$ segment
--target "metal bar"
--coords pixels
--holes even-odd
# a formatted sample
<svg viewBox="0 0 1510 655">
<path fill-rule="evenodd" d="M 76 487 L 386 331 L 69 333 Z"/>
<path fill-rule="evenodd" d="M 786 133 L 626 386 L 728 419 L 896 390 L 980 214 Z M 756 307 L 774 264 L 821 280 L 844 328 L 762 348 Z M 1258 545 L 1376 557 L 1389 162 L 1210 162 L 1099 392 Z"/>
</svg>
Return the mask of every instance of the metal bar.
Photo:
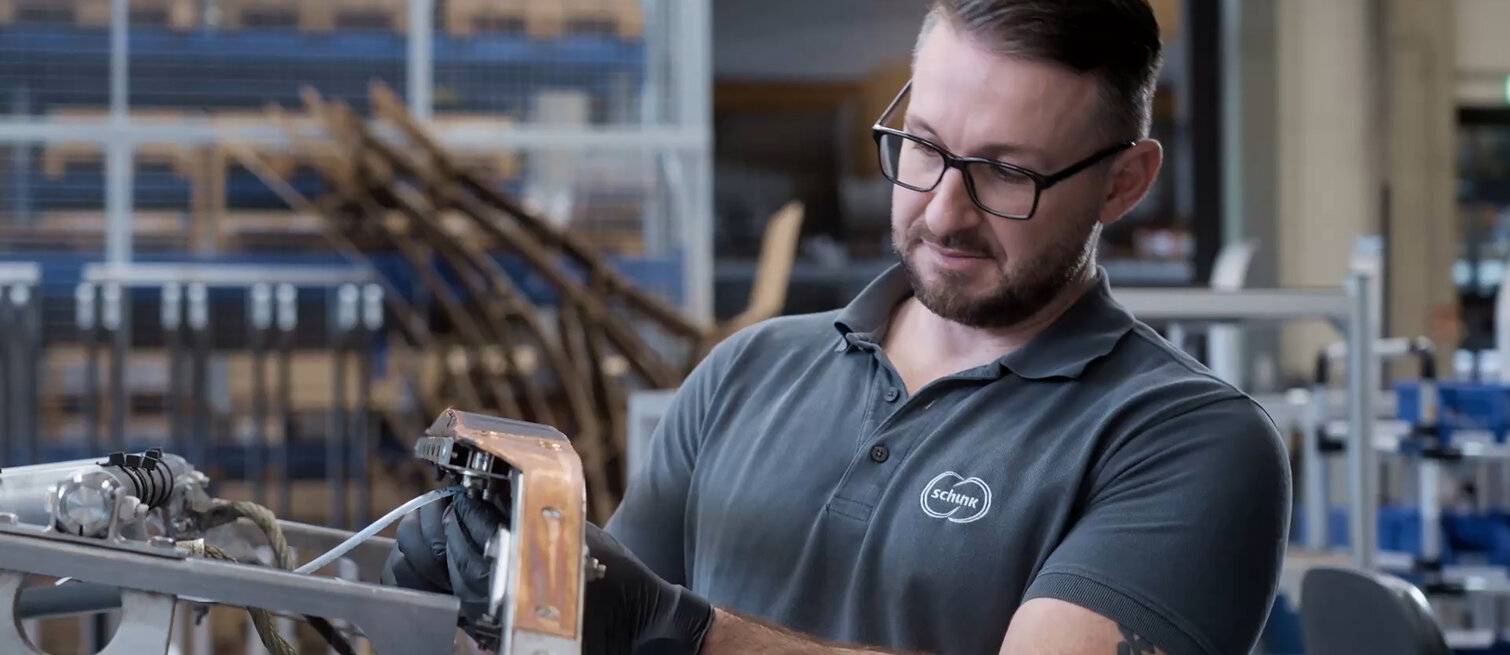
<svg viewBox="0 0 1510 655">
<path fill-rule="evenodd" d="M 252 428 L 252 443 L 248 449 L 246 476 L 250 482 L 254 502 L 267 505 L 266 472 L 265 459 L 268 447 L 267 418 L 266 340 L 268 331 L 272 323 L 272 287 L 266 283 L 257 283 L 252 286 L 249 296 L 249 315 L 251 327 L 249 337 L 252 366 L 252 396 L 251 400 Z"/>
<path fill-rule="evenodd" d="M 20 619 L 39 619 L 98 612 L 121 608 L 121 591 L 119 587 L 76 581 L 58 586 L 44 586 L 24 588 L 17 597 L 16 617 Z"/>
<path fill-rule="evenodd" d="M 1350 439 L 1347 454 L 1350 501 L 1350 542 L 1355 566 L 1367 570 L 1372 570 L 1377 550 L 1377 456 L 1373 444 L 1374 373 L 1376 369 L 1373 348 L 1376 339 L 1373 310 L 1371 306 L 1373 280 L 1367 273 L 1355 272 L 1349 275 L 1346 285 L 1351 307 L 1348 323 L 1349 356 L 1347 361 L 1349 402 L 1348 407 Z"/>
<path fill-rule="evenodd" d="M 712 141 L 712 43 L 711 0 L 689 0 L 673 4 L 675 21 L 674 42 L 683 49 L 675 59 L 678 69 L 676 80 L 678 100 L 676 122 L 699 137 L 706 147 L 686 150 L 685 161 L 687 203 L 680 218 L 684 241 L 681 245 L 686 258 L 685 293 L 682 304 L 689 316 L 697 321 L 710 321 L 713 317 L 713 228 L 711 145 Z"/>
<path fill-rule="evenodd" d="M 293 418 L 291 393 L 292 381 L 292 351 L 294 347 L 294 331 L 297 325 L 297 290 L 290 284 L 280 284 L 276 290 L 276 317 L 279 334 L 279 361 L 277 399 L 280 436 L 275 476 L 279 491 L 279 516 L 291 516 L 290 450 L 293 433 Z"/>
<path fill-rule="evenodd" d="M 406 63 L 408 106 L 417 119 L 428 121 L 432 117 L 433 105 L 433 30 L 434 0 L 409 0 L 408 5 L 409 12 L 407 42 L 408 50 Z"/>
<path fill-rule="evenodd" d="M 82 382 L 83 386 L 85 431 L 85 438 L 93 453 L 100 453 L 104 451 L 99 429 L 99 406 L 100 402 L 99 385 L 99 331 L 97 327 L 97 294 L 95 285 L 87 282 L 79 285 L 76 290 L 76 320 L 85 348 L 85 369 Z"/>
<path fill-rule="evenodd" d="M 109 380 L 111 403 L 109 438 L 112 450 L 125 450 L 125 430 L 128 396 L 125 384 L 126 351 L 130 349 L 129 306 L 129 291 L 116 284 L 106 284 L 103 290 L 102 326 L 111 333 L 110 369 Z"/>
<path fill-rule="evenodd" d="M 111 0 L 110 49 L 110 106 L 108 132 L 106 143 L 106 211 L 108 220 L 106 238 L 106 260 L 113 263 L 122 263 L 132 260 L 132 249 L 131 211 L 133 206 L 134 144 L 129 135 L 128 123 L 129 101 L 128 77 L 129 57 L 129 0 Z"/>
<path fill-rule="evenodd" d="M 1281 321 L 1305 318 L 1349 318 L 1349 295 L 1341 290 L 1319 289 L 1248 289 L 1237 291 L 1183 288 L 1113 288 L 1113 298 L 1141 320 L 1222 321 Z"/>
<path fill-rule="evenodd" d="M 128 111 L 129 102 L 128 91 L 128 74 L 129 58 L 128 53 L 129 15 L 129 0 L 111 0 L 110 47 L 110 112 L 112 116 L 125 116 Z"/>
<path fill-rule="evenodd" d="M 1302 469 L 1306 528 L 1305 543 L 1308 549 L 1319 552 L 1329 547 L 1329 522 L 1330 505 L 1328 501 L 1327 476 L 1328 461 L 1320 449 L 1321 432 L 1326 418 L 1326 401 L 1328 390 L 1325 386 L 1313 386 L 1301 423 L 1303 443 L 1300 465 Z"/>
<path fill-rule="evenodd" d="M 11 363 L 14 356 L 12 344 L 8 340 L 0 344 L 0 467 L 8 467 L 16 464 L 13 441 L 21 439 L 18 423 L 19 407 L 13 409 L 14 380 Z M 0 296 L 0 334 L 10 334 L 13 319 L 9 304 Z"/>
<path fill-rule="evenodd" d="M 372 363 L 375 342 L 382 328 L 384 303 L 382 286 L 368 283 L 363 290 L 362 320 L 357 328 L 357 398 L 353 429 L 353 442 L 350 449 L 351 461 L 349 467 L 355 482 L 356 496 L 356 505 L 350 527 L 354 529 L 372 520 L 371 488 L 367 462 L 374 444 L 371 425 L 373 369 Z"/>
<path fill-rule="evenodd" d="M 18 442 L 24 447 L 24 454 L 19 461 L 25 464 L 38 463 L 40 455 L 39 427 L 37 417 L 37 385 L 39 378 L 39 351 L 41 347 L 40 320 L 39 312 L 41 299 L 35 294 L 33 285 L 15 284 L 10 287 L 10 299 L 13 305 L 16 338 L 12 339 L 16 348 L 13 382 L 16 398 L 12 411 L 18 419 Z"/>
<path fill-rule="evenodd" d="M 55 577 L 67 577 L 124 588 L 205 599 L 231 605 L 268 608 L 290 613 L 323 616 L 356 624 L 370 638 L 379 653 L 450 654 L 459 604 L 455 597 L 275 570 L 270 568 L 195 558 L 180 559 L 41 537 L 14 529 L 0 530 L 0 568 Z"/>
<path fill-rule="evenodd" d="M 358 318 L 359 293 L 356 285 L 346 284 L 335 290 L 333 302 L 328 306 L 331 311 L 329 324 L 332 362 L 332 404 L 327 415 L 326 458 L 326 475 L 331 488 L 331 504 L 328 524 L 332 526 L 346 526 L 347 495 L 349 483 L 346 465 L 348 444 L 346 419 L 348 354 L 350 347 L 350 336 Z"/>
<path fill-rule="evenodd" d="M 188 285 L 187 302 L 187 322 L 193 341 L 191 360 L 190 429 L 187 442 L 193 454 L 195 465 L 205 470 L 214 471 L 213 457 L 215 442 L 209 411 L 209 382 L 208 363 L 212 350 L 207 291 L 205 285 L 196 282 Z"/>
<path fill-rule="evenodd" d="M 168 420 L 168 437 L 166 449 L 170 452 L 183 453 L 184 435 L 180 425 L 181 401 L 183 393 L 182 366 L 182 286 L 175 282 L 163 285 L 160 318 L 168 353 L 167 389 L 164 408 L 164 413 Z"/>
<path fill-rule="evenodd" d="M 466 154 L 478 154 L 500 150 L 567 152 L 648 151 L 703 151 L 711 146 L 711 137 L 704 131 L 675 126 L 634 128 L 582 126 L 567 128 L 547 128 L 525 125 L 511 125 L 507 130 L 475 125 L 436 125 L 435 132 L 440 141 L 449 151 Z M 124 121 L 119 139 L 126 144 L 175 144 L 188 147 L 230 141 L 252 144 L 266 150 L 294 149 L 284 129 L 276 125 L 231 127 L 217 126 L 206 120 L 185 119 L 170 121 L 137 118 Z M 75 142 L 106 144 L 117 136 L 108 122 L 61 121 L 47 117 L 29 118 L 0 117 L 0 144 Z M 399 133 L 388 128 L 378 128 L 374 132 L 392 141 Z M 327 137 L 323 130 L 310 129 L 300 133 L 315 137 Z"/>
<path fill-rule="evenodd" d="M 1440 563 L 1442 554 L 1442 536 L 1440 490 L 1439 484 L 1441 468 L 1441 463 L 1431 459 L 1422 459 L 1418 466 L 1418 499 L 1420 510 L 1421 556 L 1424 561 Z"/>
<path fill-rule="evenodd" d="M 321 286 L 370 281 L 374 276 L 370 269 L 352 266 L 308 266 L 270 267 L 253 265 L 211 264 L 204 265 L 182 264 L 133 263 L 124 265 L 90 264 L 83 266 L 81 274 L 84 281 L 97 283 L 112 282 L 127 286 L 153 286 L 175 282 L 199 283 L 207 287 L 245 288 L 257 282 L 306 286 Z"/>
<path fill-rule="evenodd" d="M 0 262 L 0 284 L 26 284 L 32 286 L 37 286 L 41 280 L 40 266 L 31 262 Z"/>
</svg>

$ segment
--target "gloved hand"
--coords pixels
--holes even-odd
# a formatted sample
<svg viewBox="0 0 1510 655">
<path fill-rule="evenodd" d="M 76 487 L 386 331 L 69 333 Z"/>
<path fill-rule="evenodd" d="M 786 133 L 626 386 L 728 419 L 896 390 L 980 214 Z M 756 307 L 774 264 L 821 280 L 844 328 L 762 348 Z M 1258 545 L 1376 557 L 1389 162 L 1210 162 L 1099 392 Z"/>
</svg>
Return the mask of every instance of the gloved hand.
<svg viewBox="0 0 1510 655">
<path fill-rule="evenodd" d="M 598 526 L 587 523 L 584 538 L 592 557 L 605 567 L 605 577 L 585 584 L 583 627 L 584 655 L 697 655 L 715 616 L 711 604 L 684 588 L 662 580 Z M 460 494 L 425 506 L 401 521 L 396 546 L 384 570 L 384 583 L 453 595 L 461 601 L 462 627 L 472 626 L 486 609 L 491 570 L 484 548 L 505 516 L 495 505 Z"/>
<path fill-rule="evenodd" d="M 638 560 L 613 537 L 595 525 L 587 523 L 585 539 L 591 556 L 605 567 L 604 578 L 586 583 L 584 604 L 584 654 L 589 655 L 698 655 L 714 619 L 714 612 L 710 603 L 687 589 L 663 580 Z"/>
<path fill-rule="evenodd" d="M 382 579 L 385 584 L 455 596 L 461 603 L 459 626 L 475 636 L 470 630 L 487 609 L 491 565 L 485 554 L 486 545 L 506 516 L 499 504 L 469 497 L 463 492 L 428 504 L 403 518 L 398 526 L 396 544 L 385 565 Z"/>
</svg>

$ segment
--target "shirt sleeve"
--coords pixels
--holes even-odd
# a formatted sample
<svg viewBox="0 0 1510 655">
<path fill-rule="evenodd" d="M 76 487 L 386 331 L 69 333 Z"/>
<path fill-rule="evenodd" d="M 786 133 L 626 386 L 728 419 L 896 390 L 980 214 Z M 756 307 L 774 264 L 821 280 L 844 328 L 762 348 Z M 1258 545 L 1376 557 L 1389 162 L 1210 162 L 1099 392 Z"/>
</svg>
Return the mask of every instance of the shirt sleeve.
<svg viewBox="0 0 1510 655">
<path fill-rule="evenodd" d="M 643 463 L 633 471 L 623 500 L 604 528 L 633 554 L 662 578 L 675 584 L 686 584 L 685 555 L 686 510 L 695 461 L 701 446 L 705 418 L 715 399 L 717 386 L 722 379 L 739 334 L 717 345 L 693 371 L 675 393 L 666 412 L 653 432 Z"/>
<path fill-rule="evenodd" d="M 1092 610 L 1145 637 L 1169 655 L 1248 653 L 1256 642 L 1272 604 L 1287 542 L 1292 492 L 1287 451 L 1271 420 L 1251 399 L 1240 397 L 1216 401 L 1168 419 L 1113 445 L 1094 478 L 1084 511 L 1032 582 L 1023 599 L 1054 598 Z"/>
</svg>

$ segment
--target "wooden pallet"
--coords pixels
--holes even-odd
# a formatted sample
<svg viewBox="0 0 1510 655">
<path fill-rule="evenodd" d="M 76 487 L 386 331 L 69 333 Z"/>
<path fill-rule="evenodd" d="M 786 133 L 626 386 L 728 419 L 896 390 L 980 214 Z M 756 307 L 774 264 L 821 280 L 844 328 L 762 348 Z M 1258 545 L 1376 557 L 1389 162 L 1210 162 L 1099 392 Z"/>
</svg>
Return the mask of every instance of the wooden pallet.
<svg viewBox="0 0 1510 655">
<path fill-rule="evenodd" d="M 43 174 L 52 179 L 61 178 L 69 165 L 84 163 L 101 163 L 105 154 L 100 143 L 85 141 L 54 141 L 48 143 L 42 154 Z M 190 177 L 197 168 L 191 150 L 175 143 L 147 143 L 137 143 L 133 153 L 136 163 L 168 165 L 180 175 Z M 94 126 L 106 124 L 109 119 L 108 108 L 64 108 L 50 112 L 50 119 L 60 123 L 74 123 Z M 180 125 L 187 118 L 182 110 L 143 109 L 133 110 L 131 117 L 133 121 L 166 125 Z"/>
<path fill-rule="evenodd" d="M 609 32 L 625 38 L 640 38 L 644 30 L 644 15 L 638 0 L 448 0 L 444 17 L 445 29 L 454 36 L 468 36 L 478 32 L 521 32 L 537 38 L 553 38 L 568 33 L 591 32 Z"/>
<path fill-rule="evenodd" d="M 81 27 L 105 29 L 109 27 L 111 20 L 111 0 L 0 0 L 0 24 L 11 24 L 25 13 L 40 10 L 52 12 L 59 11 L 70 15 L 74 23 Z M 196 27 L 199 19 L 198 4 L 197 0 L 130 0 L 130 22 L 134 25 L 164 25 L 176 30 L 189 30 Z"/>
<path fill-rule="evenodd" d="M 491 176 L 502 179 L 509 180 L 517 178 L 521 171 L 521 163 L 519 154 L 511 150 L 499 150 L 495 152 L 480 153 L 470 152 L 458 155 L 457 159 L 464 165 L 484 171 Z M 436 116 L 433 121 L 441 130 L 473 130 L 481 132 L 501 132 L 509 130 L 512 122 L 508 117 L 495 114 L 448 113 Z"/>
<path fill-rule="evenodd" d="M 375 22 L 385 24 L 387 29 L 399 32 L 406 32 L 408 23 L 408 0 L 218 0 L 221 14 L 220 26 L 225 29 L 240 29 L 251 23 L 270 22 L 297 25 L 299 30 L 307 32 L 329 32 L 338 28 L 357 24 L 369 25 Z"/>
<path fill-rule="evenodd" d="M 106 220 L 104 211 L 71 211 L 44 213 L 34 225 L 0 224 L 0 241 L 11 244 L 20 244 L 64 250 L 96 250 L 103 248 Z M 185 227 L 187 223 L 183 212 L 169 211 L 139 211 L 133 213 L 133 241 L 137 248 L 146 250 L 183 249 L 188 245 Z"/>
</svg>

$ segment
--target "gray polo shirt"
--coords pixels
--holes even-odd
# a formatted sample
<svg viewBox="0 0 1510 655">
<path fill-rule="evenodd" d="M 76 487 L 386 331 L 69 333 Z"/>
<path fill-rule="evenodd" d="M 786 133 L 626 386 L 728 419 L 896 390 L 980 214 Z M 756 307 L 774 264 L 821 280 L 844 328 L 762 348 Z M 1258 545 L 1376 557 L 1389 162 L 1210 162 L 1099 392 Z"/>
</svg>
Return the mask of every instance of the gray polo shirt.
<svg viewBox="0 0 1510 655">
<path fill-rule="evenodd" d="M 937 380 L 910 397 L 879 345 L 893 307 L 912 293 L 904 273 L 893 267 L 840 312 L 778 318 L 753 327 L 720 344 L 680 388 L 608 529 L 653 570 L 726 608 L 766 619 L 809 635 L 849 643 L 939 653 L 996 653 L 1017 606 L 1035 597 L 1055 598 L 1089 608 L 1144 636 L 1171 655 L 1248 653 L 1272 603 L 1287 537 L 1291 493 L 1287 454 L 1272 422 L 1253 401 L 1165 342 L 1114 302 L 1105 279 L 1029 345 L 986 365 Z"/>
</svg>

